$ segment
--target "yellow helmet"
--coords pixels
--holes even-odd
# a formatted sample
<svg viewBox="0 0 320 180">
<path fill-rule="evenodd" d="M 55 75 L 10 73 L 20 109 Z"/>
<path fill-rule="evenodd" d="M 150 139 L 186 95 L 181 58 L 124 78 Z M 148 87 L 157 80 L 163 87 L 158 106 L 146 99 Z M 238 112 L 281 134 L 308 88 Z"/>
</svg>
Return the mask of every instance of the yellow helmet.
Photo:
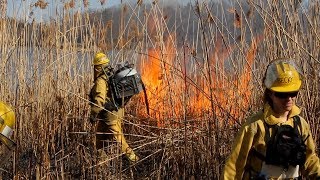
<svg viewBox="0 0 320 180">
<path fill-rule="evenodd" d="M 0 102 L 0 141 L 4 144 L 9 148 L 12 149 L 16 144 L 9 138 L 11 137 L 13 133 L 13 129 L 15 124 L 15 114 L 12 109 L 8 105 L 3 102 Z"/>
<path fill-rule="evenodd" d="M 279 59 L 272 61 L 268 66 L 265 76 L 264 83 L 266 87 L 267 88 L 273 91 L 278 92 L 292 92 L 299 91 L 302 83 L 301 76 L 296 65 L 295 64 L 292 59 Z"/>
<path fill-rule="evenodd" d="M 96 65 L 100 65 L 109 63 L 109 59 L 107 58 L 106 54 L 102 53 L 97 53 L 94 58 L 93 60 L 93 64 Z"/>
</svg>

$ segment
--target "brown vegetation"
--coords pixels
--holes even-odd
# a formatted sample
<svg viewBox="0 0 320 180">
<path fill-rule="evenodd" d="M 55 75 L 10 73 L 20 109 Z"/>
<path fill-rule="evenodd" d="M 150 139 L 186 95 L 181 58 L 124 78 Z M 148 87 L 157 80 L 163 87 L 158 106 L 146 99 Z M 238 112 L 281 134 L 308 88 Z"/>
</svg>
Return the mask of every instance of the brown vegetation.
<svg viewBox="0 0 320 180">
<path fill-rule="evenodd" d="M 310 123 L 316 141 L 319 145 L 320 122 L 319 88 L 320 44 L 319 31 L 320 27 L 319 4 L 311 1 L 307 6 L 289 1 L 237 1 L 230 5 L 223 2 L 208 4 L 203 3 L 178 7 L 163 7 L 155 3 L 146 5 L 139 1 L 134 4 L 127 4 L 119 9 L 108 9 L 99 13 L 88 12 L 72 14 L 68 9 L 74 6 L 74 1 L 67 2 L 61 15 L 47 22 L 23 22 L 13 18 L 1 18 L 0 23 L 0 90 L 1 100 L 12 105 L 18 117 L 14 135 L 17 146 L 10 159 L 0 170 L 3 178 L 28 179 L 211 179 L 218 179 L 235 134 L 240 125 L 250 113 L 258 110 L 261 104 L 261 95 L 263 91 L 261 80 L 267 64 L 272 59 L 282 57 L 294 57 L 301 68 L 305 79 L 298 101 L 303 111 L 303 115 Z M 127 106 L 124 129 L 129 143 L 142 158 L 138 164 L 131 165 L 121 156 L 118 146 L 110 140 L 106 142 L 107 159 L 102 162 L 93 146 L 93 133 L 88 119 L 89 107 L 88 95 L 92 82 L 92 57 L 99 49 L 108 52 L 113 65 L 128 60 L 136 65 L 146 85 L 151 115 L 146 115 L 144 96 L 134 97 Z M 39 0 L 37 6 L 45 8 L 45 1 Z M 84 6 L 88 6 L 88 1 L 83 1 Z"/>
</svg>

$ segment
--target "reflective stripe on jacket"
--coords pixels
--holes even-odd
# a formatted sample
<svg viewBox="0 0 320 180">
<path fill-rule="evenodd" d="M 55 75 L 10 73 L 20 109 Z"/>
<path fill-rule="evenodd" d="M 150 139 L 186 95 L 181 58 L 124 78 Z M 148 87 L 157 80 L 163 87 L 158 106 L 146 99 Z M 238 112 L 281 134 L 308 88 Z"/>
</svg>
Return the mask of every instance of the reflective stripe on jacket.
<svg viewBox="0 0 320 180">
<path fill-rule="evenodd" d="M 273 115 L 274 114 L 270 106 L 266 104 L 263 111 L 260 111 L 249 118 L 247 120 L 242 126 L 237 135 L 234 141 L 232 148 L 231 153 L 226 161 L 224 169 L 222 176 L 222 179 L 229 180 L 236 180 L 249 179 L 250 173 L 257 172 L 261 171 L 262 164 L 262 160 L 255 155 L 249 153 L 252 148 L 259 152 L 265 156 L 266 151 L 265 134 L 265 130 L 264 121 L 270 125 L 281 125 L 280 120 Z M 304 165 L 300 170 L 303 176 L 307 176 L 311 175 L 316 174 L 320 175 L 320 163 L 318 158 L 315 152 L 315 144 L 311 134 L 310 128 L 306 120 L 300 117 L 302 130 L 299 130 L 302 135 L 303 139 L 306 139 L 305 143 L 307 147 L 306 154 L 306 161 Z M 297 106 L 293 106 L 292 110 L 290 111 L 288 121 L 281 124 L 287 124 L 293 126 L 293 116 L 299 115 L 301 111 Z M 271 128 L 269 133 L 273 133 Z"/>
</svg>

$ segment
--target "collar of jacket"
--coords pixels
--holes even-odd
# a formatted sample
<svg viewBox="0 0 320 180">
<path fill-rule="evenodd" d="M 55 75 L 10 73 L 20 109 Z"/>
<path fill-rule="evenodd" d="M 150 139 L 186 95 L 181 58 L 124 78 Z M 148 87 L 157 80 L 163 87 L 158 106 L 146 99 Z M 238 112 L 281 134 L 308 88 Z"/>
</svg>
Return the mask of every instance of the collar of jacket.
<svg viewBox="0 0 320 180">
<path fill-rule="evenodd" d="M 264 118 L 266 123 L 270 125 L 274 125 L 280 123 L 280 119 L 275 117 L 274 114 L 275 114 L 271 107 L 267 102 L 264 106 L 263 112 Z M 295 105 L 291 108 L 293 109 L 289 112 L 289 118 L 293 118 L 292 117 L 300 114 L 301 112 L 300 108 Z"/>
</svg>

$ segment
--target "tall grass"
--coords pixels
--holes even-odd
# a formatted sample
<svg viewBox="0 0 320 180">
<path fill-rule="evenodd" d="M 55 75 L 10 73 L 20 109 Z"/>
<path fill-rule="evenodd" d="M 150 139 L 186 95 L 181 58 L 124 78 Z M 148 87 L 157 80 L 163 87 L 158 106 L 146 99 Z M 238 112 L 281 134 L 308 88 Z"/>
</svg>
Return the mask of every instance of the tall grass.
<svg viewBox="0 0 320 180">
<path fill-rule="evenodd" d="M 319 32 L 319 1 L 311 1 L 303 5 L 297 1 L 245 1 L 237 0 L 227 3 L 223 1 L 216 3 L 194 3 L 186 8 L 175 6 L 168 7 L 160 5 L 155 1 L 151 5 L 123 3 L 120 11 L 107 10 L 94 15 L 90 12 L 74 13 L 73 6 L 69 3 L 61 14 L 48 22 L 42 23 L 32 21 L 32 17 L 23 22 L 17 18 L 3 17 L 0 22 L 0 57 L 1 79 L 0 94 L 1 100 L 11 104 L 17 116 L 14 136 L 17 146 L 1 170 L 2 178 L 29 179 L 219 179 L 225 159 L 229 152 L 233 137 L 240 125 L 250 113 L 257 111 L 262 106 L 261 97 L 263 92 L 262 77 L 268 62 L 275 58 L 284 57 L 294 57 L 301 68 L 305 79 L 298 101 L 303 111 L 303 115 L 310 123 L 315 140 L 319 146 L 319 52 L 320 41 Z M 124 130 L 129 143 L 143 159 L 137 164 L 132 166 L 122 157 L 117 144 L 106 140 L 107 159 L 103 160 L 99 159 L 93 145 L 94 134 L 88 119 L 89 107 L 88 94 L 93 82 L 91 61 L 94 53 L 100 50 L 108 52 L 113 65 L 127 60 L 136 64 L 146 84 L 151 113 L 146 115 L 144 98 L 139 96 L 132 99 L 126 108 L 126 115 L 124 119 Z M 36 8 L 47 8 L 39 0 Z M 152 67 L 152 71 L 146 71 Z"/>
</svg>

